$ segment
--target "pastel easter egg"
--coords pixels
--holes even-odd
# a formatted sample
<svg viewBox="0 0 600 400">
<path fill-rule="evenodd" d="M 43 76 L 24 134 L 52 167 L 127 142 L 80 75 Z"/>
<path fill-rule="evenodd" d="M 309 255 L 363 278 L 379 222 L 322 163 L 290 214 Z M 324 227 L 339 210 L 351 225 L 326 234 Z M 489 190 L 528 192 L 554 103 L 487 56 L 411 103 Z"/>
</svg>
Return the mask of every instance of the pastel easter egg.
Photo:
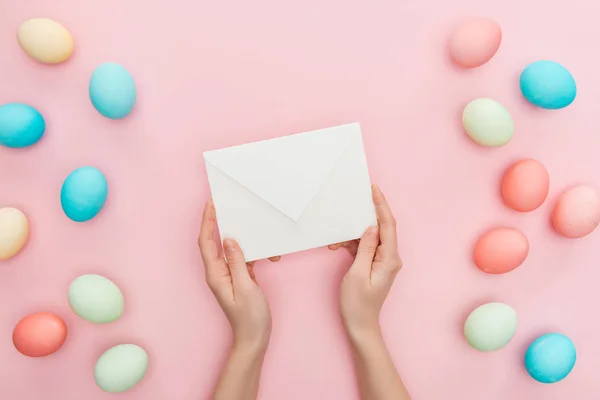
<svg viewBox="0 0 600 400">
<path fill-rule="evenodd" d="M 521 232 L 512 228 L 499 228 L 490 231 L 481 236 L 476 243 L 474 250 L 474 261 L 478 268 L 487 273 L 494 274 L 502 274 L 512 271 L 523 263 L 528 255 L 529 245 L 527 237 Z"/>
<path fill-rule="evenodd" d="M 109 349 L 101 355 L 96 364 L 94 373 L 96 383 L 103 391 L 115 393 L 127 391 L 137 385 L 145 375 L 148 365 L 148 357 L 146 351 L 137 345 L 131 344 L 121 344 Z"/>
<path fill-rule="evenodd" d="M 94 218 L 102 209 L 106 201 L 108 193 L 108 184 L 103 174 L 97 169 L 91 166 L 87 166 L 76 169 L 64 181 L 61 191 L 61 202 L 63 210 L 68 217 L 74 221 L 79 222 L 83 222 Z"/>
<path fill-rule="evenodd" d="M 41 357 L 49 355 L 55 352 L 61 348 L 66 339 L 67 333 L 67 328 L 63 320 L 55 314 L 47 312 L 41 312 L 27 316 L 17 323 L 13 331 L 13 343 L 16 349 L 24 355 L 31 357 Z"/>
<path fill-rule="evenodd" d="M 465 68 L 473 68 L 481 66 L 490 60 L 496 53 L 502 41 L 502 34 L 501 27 L 494 20 L 486 18 L 476 18 L 468 21 L 462 24 L 452 35 L 449 46 L 450 55 L 455 63 Z"/>
<path fill-rule="evenodd" d="M 552 215 L 552 223 L 557 232 L 568 238 L 580 238 L 589 234 L 594 231 L 600 222 L 600 199 L 596 190 L 590 186 L 582 185 L 570 189 L 563 193 L 559 198 L 554 208 Z"/>
<path fill-rule="evenodd" d="M 519 161 L 510 167 L 506 172 L 502 180 L 501 189 L 502 196 L 505 204 L 516 211 L 525 212 L 532 211 L 542 205 L 548 195 L 549 189 L 549 175 L 545 167 L 538 161 L 531 159 Z"/>
<path fill-rule="evenodd" d="M 11 148 L 22 148 L 30 146 L 38 142 L 44 134 L 46 127 L 44 118 L 36 109 L 28 105 L 20 103 L 10 103 L 0 106 L 0 145 Z"/>
<path fill-rule="evenodd" d="M 125 117 L 130 114 L 133 109 L 136 102 L 136 87 L 132 76 L 124 67 L 116 63 L 104 63 L 97 67 L 93 73 L 89 85 L 89 93 L 92 104 L 101 115 L 111 119 L 120 119 Z"/>
<path fill-rule="evenodd" d="M 29 227 L 28 220 L 24 213 L 15 208 L 6 207 L 0 209 L 0 260 L 6 260 L 17 254 L 24 246 L 27 240 L 29 232 Z"/>
<path fill-rule="evenodd" d="M 470 346 L 480 351 L 487 352 L 498 350 L 507 345 L 513 337 L 516 331 L 518 323 L 517 313 L 513 308 L 506 304 L 498 302 L 492 302 L 480 306 L 473 310 L 467 318 L 464 325 L 464 335 Z"/>
<path fill-rule="evenodd" d="M 71 57 L 74 48 L 73 39 L 70 33 L 64 26 L 53 20 L 46 18 L 32 18 L 22 23 L 18 30 L 17 39 L 22 49 L 31 57 L 40 62 L 50 64 L 62 63 Z"/>
<path fill-rule="evenodd" d="M 108 323 L 117 320 L 122 314 L 124 307 L 124 298 L 118 286 L 108 279 L 102 276 L 93 274 L 89 274 L 80 276 L 72 281 L 68 291 L 68 297 L 69 303 L 72 309 L 77 315 L 86 320 L 97 324 Z"/>
<path fill-rule="evenodd" d="M 547 109 L 558 109 L 563 108 L 571 104 L 574 100 L 576 96 L 577 90 L 575 81 L 571 73 L 563 66 L 555 62 L 546 60 L 542 60 L 529 64 L 522 72 L 520 78 L 520 86 L 523 96 L 531 103 L 539 107 Z"/>
<path fill-rule="evenodd" d="M 505 145 L 513 138 L 514 126 L 513 120 L 509 112 L 503 105 L 496 101 L 488 98 L 480 98 L 472 101 L 467 104 L 463 111 L 463 125 L 466 132 L 472 140 L 481 145 L 491 147 L 496 147 Z"/>
<path fill-rule="evenodd" d="M 557 333 L 550 333 L 541 336 L 534 340 L 527 349 L 524 359 L 525 366 L 527 371 L 532 378 L 539 382 L 549 384 L 558 382 L 565 378 L 572 370 L 576 362 L 576 349 L 574 343 L 567 336 Z"/>
</svg>

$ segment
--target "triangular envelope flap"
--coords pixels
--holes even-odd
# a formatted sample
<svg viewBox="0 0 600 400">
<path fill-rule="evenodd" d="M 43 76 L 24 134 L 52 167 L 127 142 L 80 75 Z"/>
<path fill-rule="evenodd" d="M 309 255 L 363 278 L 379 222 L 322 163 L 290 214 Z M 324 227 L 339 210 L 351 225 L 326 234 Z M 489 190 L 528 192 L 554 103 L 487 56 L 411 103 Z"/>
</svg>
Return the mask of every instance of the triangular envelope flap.
<svg viewBox="0 0 600 400">
<path fill-rule="evenodd" d="M 252 143 L 204 153 L 205 160 L 218 169 L 293 220 L 297 222 L 353 139 L 360 136 L 360 126 L 356 123 Z"/>
</svg>

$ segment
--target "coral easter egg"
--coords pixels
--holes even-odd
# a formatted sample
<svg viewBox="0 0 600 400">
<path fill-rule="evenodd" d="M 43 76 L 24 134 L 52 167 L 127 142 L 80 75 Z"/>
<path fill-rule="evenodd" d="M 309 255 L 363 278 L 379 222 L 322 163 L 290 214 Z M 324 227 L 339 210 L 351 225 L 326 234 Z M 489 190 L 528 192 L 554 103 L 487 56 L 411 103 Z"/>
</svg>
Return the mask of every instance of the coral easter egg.
<svg viewBox="0 0 600 400">
<path fill-rule="evenodd" d="M 509 272 L 521 265 L 525 260 L 528 254 L 529 248 L 529 243 L 527 237 L 521 232 L 512 228 L 499 228 L 490 231 L 481 236 L 477 242 L 474 249 L 474 261 L 478 268 L 487 273 L 494 274 L 501 274 Z"/>
<path fill-rule="evenodd" d="M 570 189 L 563 193 L 559 198 L 554 208 L 552 215 L 552 222 L 555 229 L 564 236 L 570 238 L 579 238 L 587 235 L 594 231 L 600 222 L 600 199 L 596 190 L 590 186 L 582 185 Z"/>
<path fill-rule="evenodd" d="M 539 207 L 543 203 L 547 196 L 549 191 L 549 175 L 545 167 L 539 162 L 535 160 L 529 159 L 520 161 L 509 168 L 502 179 L 501 190 L 503 199 L 506 205 L 517 211 L 524 212 L 532 211 Z"/>
<path fill-rule="evenodd" d="M 496 53 L 502 41 L 502 34 L 501 27 L 493 20 L 486 18 L 478 18 L 465 22 L 452 34 L 449 46 L 450 56 L 455 63 L 466 68 L 473 68 L 481 66 L 490 60 Z"/>
<path fill-rule="evenodd" d="M 32 18 L 22 23 L 18 30 L 17 39 L 22 49 L 31 57 L 40 62 L 50 64 L 54 64 L 63 62 L 70 58 L 73 52 L 74 46 L 72 37 L 69 31 L 63 26 L 57 22 L 47 18 Z"/>
<path fill-rule="evenodd" d="M 17 254 L 23 247 L 27 240 L 29 232 L 29 226 L 27 218 L 23 212 L 15 208 L 0 208 L 0 260 L 6 260 Z"/>
<path fill-rule="evenodd" d="M 13 331 L 13 344 L 20 353 L 30 357 L 41 357 L 49 355 L 55 352 L 61 348 L 67 336 L 67 328 L 62 319 L 54 314 L 47 312 L 40 312 L 28 316 L 19 321 Z"/>
</svg>

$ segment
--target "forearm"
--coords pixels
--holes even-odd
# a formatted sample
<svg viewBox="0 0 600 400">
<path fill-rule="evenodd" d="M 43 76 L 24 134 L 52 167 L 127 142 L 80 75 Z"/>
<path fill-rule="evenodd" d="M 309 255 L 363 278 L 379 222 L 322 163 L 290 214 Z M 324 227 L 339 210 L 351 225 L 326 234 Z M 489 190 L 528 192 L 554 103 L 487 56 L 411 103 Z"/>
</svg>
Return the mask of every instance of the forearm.
<svg viewBox="0 0 600 400">
<path fill-rule="evenodd" d="M 361 397 L 364 400 L 410 400 L 410 397 L 394 365 L 384 341 L 379 327 L 363 330 L 360 332 L 349 332 L 349 336 L 355 363 Z"/>
<path fill-rule="evenodd" d="M 267 347 L 254 348 L 247 346 L 240 346 L 234 345 L 232 349 L 226 365 L 223 370 L 212 399 L 215 400 L 255 400 L 257 397 L 262 366 Z"/>
</svg>

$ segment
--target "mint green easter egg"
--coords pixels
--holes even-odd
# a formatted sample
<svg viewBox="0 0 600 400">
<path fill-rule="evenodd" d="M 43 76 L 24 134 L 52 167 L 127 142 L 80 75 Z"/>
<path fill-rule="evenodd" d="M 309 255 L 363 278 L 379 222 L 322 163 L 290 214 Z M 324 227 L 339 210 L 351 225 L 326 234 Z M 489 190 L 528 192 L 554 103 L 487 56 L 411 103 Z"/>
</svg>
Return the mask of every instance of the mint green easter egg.
<svg viewBox="0 0 600 400">
<path fill-rule="evenodd" d="M 515 310 L 507 304 L 496 302 L 492 302 L 480 306 L 471 312 L 464 324 L 464 335 L 470 346 L 480 351 L 485 352 L 495 351 L 507 345 L 513 337 L 516 331 L 518 323 L 518 318 Z"/>
<path fill-rule="evenodd" d="M 95 366 L 94 373 L 96 384 L 105 392 L 117 393 L 126 391 L 137 385 L 143 378 L 146 372 L 148 365 L 148 355 L 144 349 L 134 344 L 122 344 L 113 347 L 104 352 L 99 358 Z"/>
<path fill-rule="evenodd" d="M 68 293 L 68 298 L 71 308 L 77 315 L 86 320 L 97 324 L 108 323 L 114 321 L 120 317 L 124 308 L 124 298 L 118 286 L 108 279 L 102 276 L 94 274 L 88 274 L 80 276 L 72 281 Z"/>
<path fill-rule="evenodd" d="M 468 103 L 463 110 L 463 125 L 465 130 L 471 139 L 482 146 L 497 147 L 505 145 L 513 138 L 514 126 L 513 120 L 509 112 L 503 105 L 496 101 L 488 98 L 479 98 Z"/>
</svg>

